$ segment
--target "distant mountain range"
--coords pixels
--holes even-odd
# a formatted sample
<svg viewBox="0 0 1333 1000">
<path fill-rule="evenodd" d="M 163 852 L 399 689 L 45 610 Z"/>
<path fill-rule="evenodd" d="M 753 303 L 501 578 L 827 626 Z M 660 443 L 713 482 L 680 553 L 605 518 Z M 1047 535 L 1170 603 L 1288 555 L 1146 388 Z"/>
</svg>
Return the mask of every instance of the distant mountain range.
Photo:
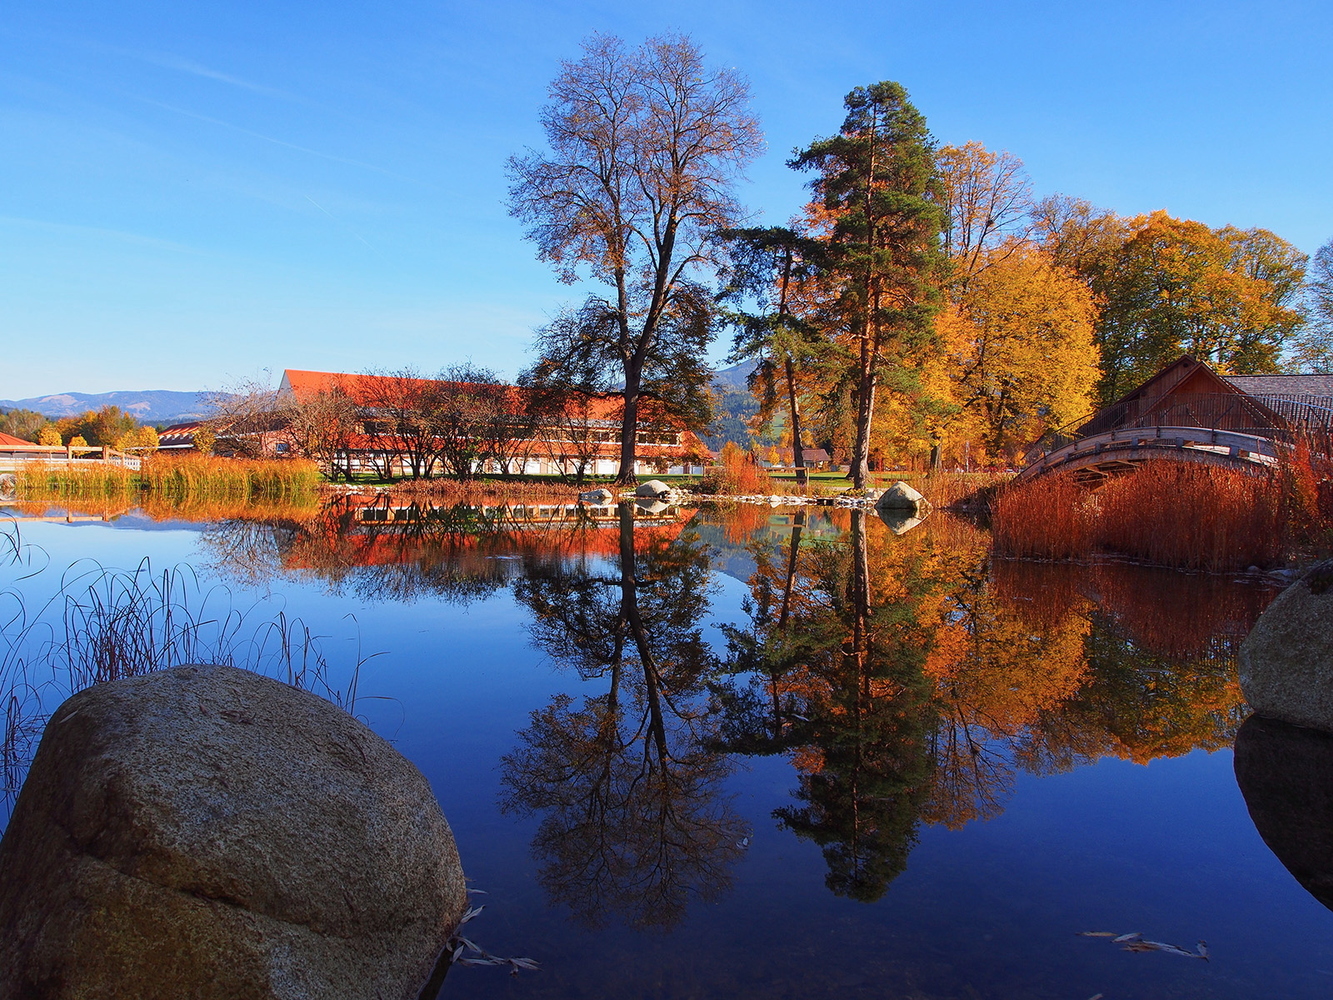
<svg viewBox="0 0 1333 1000">
<path fill-rule="evenodd" d="M 31 410 L 52 418 L 71 416 L 113 405 L 131 414 L 143 424 L 170 424 L 201 418 L 207 414 L 207 395 L 202 392 L 185 392 L 166 390 L 146 390 L 141 391 L 116 391 L 96 394 L 69 392 L 16 400 L 0 400 L 0 410 L 21 409 Z"/>
</svg>

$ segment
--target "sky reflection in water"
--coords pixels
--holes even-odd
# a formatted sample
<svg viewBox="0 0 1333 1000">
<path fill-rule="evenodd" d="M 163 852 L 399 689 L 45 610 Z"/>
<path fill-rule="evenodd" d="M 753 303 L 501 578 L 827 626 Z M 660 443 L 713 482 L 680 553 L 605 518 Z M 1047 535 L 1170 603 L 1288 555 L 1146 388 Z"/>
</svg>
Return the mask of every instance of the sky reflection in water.
<svg viewBox="0 0 1333 1000">
<path fill-rule="evenodd" d="M 244 607 L 258 598 L 313 627 L 335 669 L 365 656 L 357 711 L 422 769 L 435 787 L 486 910 L 473 935 L 492 952 L 537 957 L 544 971 L 514 980 L 486 969 L 454 970 L 442 995 L 609 996 L 1175 997 L 1327 996 L 1333 985 L 1333 916 L 1290 876 L 1256 833 L 1232 774 L 1230 744 L 1243 717 L 1233 652 L 1273 592 L 1251 583 L 1119 566 L 1077 567 L 989 561 L 986 534 L 941 514 L 900 538 L 869 514 L 609 509 L 592 518 L 561 507 L 408 509 L 352 500 L 328 511 L 189 524 L 125 518 L 113 525 L 24 524 L 23 537 L 59 568 L 84 555 L 114 566 L 190 564 Z M 1206 938 L 1213 961 L 1124 952 L 1087 930 L 1131 932 L 1189 947 Z M 35 601 L 49 581 L 4 582 Z"/>
</svg>

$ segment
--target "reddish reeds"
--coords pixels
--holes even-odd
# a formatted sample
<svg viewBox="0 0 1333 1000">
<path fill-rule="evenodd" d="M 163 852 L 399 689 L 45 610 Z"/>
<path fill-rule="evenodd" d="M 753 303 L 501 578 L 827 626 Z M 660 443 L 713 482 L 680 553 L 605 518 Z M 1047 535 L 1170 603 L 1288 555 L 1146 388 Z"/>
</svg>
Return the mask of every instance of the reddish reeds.
<svg viewBox="0 0 1333 1000">
<path fill-rule="evenodd" d="M 1096 502 L 1089 490 L 1065 475 L 1054 475 L 1027 486 L 1001 490 L 995 501 L 993 511 L 993 543 L 996 553 L 1020 558 L 1075 559 L 1087 556 L 1094 548 L 1093 524 L 1096 518 Z"/>
<path fill-rule="evenodd" d="M 1218 572 L 1256 566 L 1275 566 L 1283 561 L 1286 534 L 1280 485 L 1271 476 L 1181 462 L 1155 461 L 1131 474 L 1111 481 L 1097 493 L 1102 511 L 1094 526 L 1098 548 L 1159 565 Z"/>
<path fill-rule="evenodd" d="M 1001 493 L 996 502 L 994 518 L 994 551 L 1010 557 L 1064 560 L 1088 558 L 1098 553 L 1118 555 L 1151 564 L 1213 572 L 1280 565 L 1301 541 L 1328 529 L 1318 510 L 1318 490 L 1293 491 L 1291 471 L 1249 473 L 1220 467 L 1160 460 L 1113 480 L 1094 492 L 1066 475 L 1054 475 Z M 1302 496 L 1315 496 L 1314 505 Z"/>
<path fill-rule="evenodd" d="M 922 477 L 902 477 L 936 507 L 947 507 L 966 503 L 977 495 L 992 491 L 1012 479 L 1012 473 L 993 473 L 935 472 Z M 885 482 L 885 477 L 880 477 L 880 482 Z"/>
</svg>

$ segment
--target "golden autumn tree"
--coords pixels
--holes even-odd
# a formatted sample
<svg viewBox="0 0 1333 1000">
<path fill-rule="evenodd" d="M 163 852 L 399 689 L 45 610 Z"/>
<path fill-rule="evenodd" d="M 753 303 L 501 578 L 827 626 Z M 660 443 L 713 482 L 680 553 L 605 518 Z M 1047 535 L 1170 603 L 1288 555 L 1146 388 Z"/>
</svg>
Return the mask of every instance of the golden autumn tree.
<svg viewBox="0 0 1333 1000">
<path fill-rule="evenodd" d="M 951 285 L 957 295 L 964 294 L 975 276 L 1024 246 L 1031 227 L 1031 185 L 1020 158 L 1006 151 L 993 151 L 972 140 L 961 146 L 945 145 L 937 151 L 936 157 L 946 218 L 943 243 L 952 267 Z"/>
<path fill-rule="evenodd" d="M 953 382 L 952 395 L 993 459 L 1010 458 L 1047 428 L 1060 426 L 1091 411 L 1099 369 L 1094 334 L 1098 313 L 1091 291 L 1071 273 L 1055 265 L 1041 249 L 1005 244 L 994 251 L 994 260 L 978 270 L 965 292 L 937 320 L 947 354 L 947 369 Z"/>
<path fill-rule="evenodd" d="M 1299 250 L 1269 231 L 1226 226 L 1214 229 L 1201 222 L 1173 218 L 1162 210 L 1127 220 L 1096 209 L 1084 201 L 1057 196 L 1041 202 L 1035 209 L 1036 231 L 1056 263 L 1073 268 L 1103 304 L 1095 335 L 1102 356 L 1101 401 L 1113 400 L 1186 352 L 1227 373 L 1248 374 L 1277 371 L 1283 352 L 1293 341 L 1304 320 L 1298 308 L 1307 259 Z"/>
</svg>

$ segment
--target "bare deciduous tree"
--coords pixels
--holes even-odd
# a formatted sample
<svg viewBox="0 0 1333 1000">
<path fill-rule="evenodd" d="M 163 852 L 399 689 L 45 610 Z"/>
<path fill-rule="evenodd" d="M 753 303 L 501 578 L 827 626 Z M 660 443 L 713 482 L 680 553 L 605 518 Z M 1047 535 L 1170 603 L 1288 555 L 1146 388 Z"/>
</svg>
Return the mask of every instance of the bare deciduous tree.
<svg viewBox="0 0 1333 1000">
<path fill-rule="evenodd" d="M 675 386 L 687 360 L 704 376 L 703 351 L 714 330 L 710 319 L 711 299 L 699 293 L 694 276 L 714 266 L 710 233 L 734 225 L 739 211 L 730 187 L 763 146 L 758 122 L 749 108 L 748 87 L 735 72 L 705 68 L 701 52 L 687 37 L 654 37 L 633 51 L 613 36 L 596 35 L 585 42 L 582 59 L 564 64 L 549 90 L 551 100 L 540 116 L 551 151 L 510 158 L 510 212 L 528 226 L 527 234 L 565 282 L 588 276 L 610 287 L 608 296 L 592 296 L 579 314 L 592 319 L 577 336 L 539 344 L 548 370 L 581 365 L 624 377 L 619 482 L 633 483 L 640 398 L 656 367 L 671 369 Z"/>
</svg>

